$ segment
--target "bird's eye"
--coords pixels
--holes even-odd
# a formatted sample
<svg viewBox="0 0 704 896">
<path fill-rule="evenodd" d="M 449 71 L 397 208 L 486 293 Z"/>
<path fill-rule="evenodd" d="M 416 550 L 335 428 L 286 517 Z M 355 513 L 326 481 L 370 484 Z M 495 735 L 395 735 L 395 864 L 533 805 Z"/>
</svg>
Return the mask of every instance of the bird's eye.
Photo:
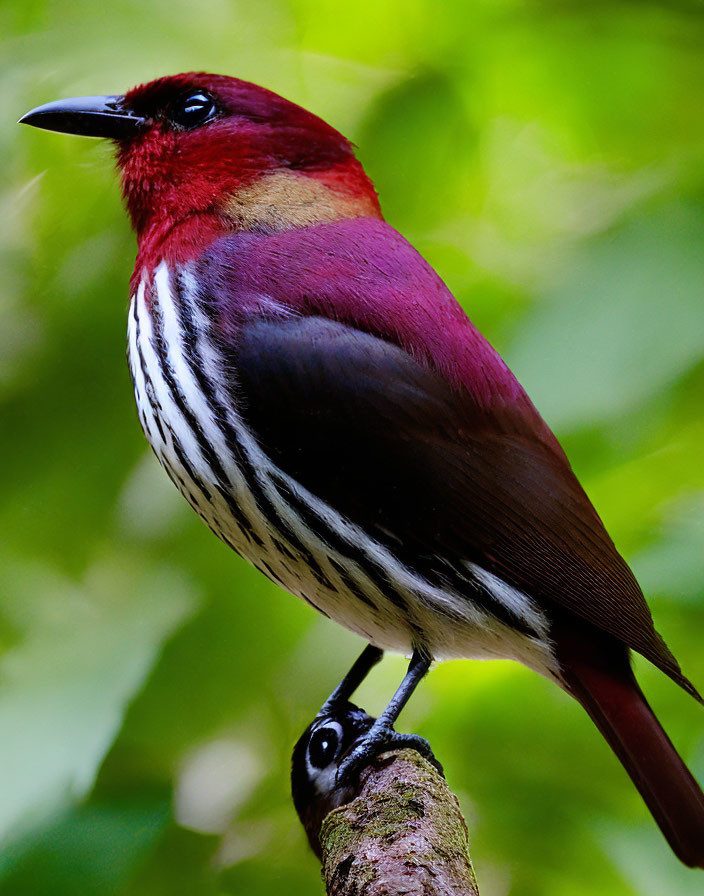
<svg viewBox="0 0 704 896">
<path fill-rule="evenodd" d="M 308 747 L 308 759 L 311 766 L 318 769 L 323 769 L 336 759 L 341 743 L 343 733 L 341 725 L 336 722 L 331 722 L 315 731 L 311 736 Z"/>
<path fill-rule="evenodd" d="M 169 118 L 172 123 L 183 129 L 190 129 L 207 122 L 214 118 L 217 113 L 217 106 L 211 95 L 204 91 L 197 91 L 186 95 L 177 100 L 170 111 Z"/>
</svg>

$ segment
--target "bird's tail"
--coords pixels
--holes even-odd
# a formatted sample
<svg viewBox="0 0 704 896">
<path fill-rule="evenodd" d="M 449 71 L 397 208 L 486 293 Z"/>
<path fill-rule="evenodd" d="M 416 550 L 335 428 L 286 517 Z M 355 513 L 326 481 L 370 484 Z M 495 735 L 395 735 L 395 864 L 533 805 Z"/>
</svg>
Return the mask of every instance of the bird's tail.
<svg viewBox="0 0 704 896">
<path fill-rule="evenodd" d="M 562 678 L 569 691 L 584 707 L 618 757 L 631 778 L 671 847 L 680 860 L 690 867 L 704 868 L 704 793 L 682 760 L 648 704 L 632 673 L 625 651 L 613 652 L 607 649 L 599 658 L 571 650 L 561 661 Z"/>
</svg>

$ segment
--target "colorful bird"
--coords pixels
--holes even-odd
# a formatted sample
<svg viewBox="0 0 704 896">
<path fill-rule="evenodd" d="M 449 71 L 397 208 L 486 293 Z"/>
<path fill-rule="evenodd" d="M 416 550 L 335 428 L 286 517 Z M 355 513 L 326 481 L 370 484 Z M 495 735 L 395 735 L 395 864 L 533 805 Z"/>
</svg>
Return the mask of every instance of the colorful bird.
<svg viewBox="0 0 704 896">
<path fill-rule="evenodd" d="M 471 322 L 433 268 L 383 219 L 374 188 L 345 138 L 318 117 L 262 87 L 229 77 L 192 73 L 158 79 L 120 96 L 71 99 L 38 107 L 21 120 L 39 128 L 114 139 L 125 200 L 139 243 L 129 310 L 129 360 L 141 425 L 163 467 L 190 504 L 218 536 L 275 582 L 370 642 L 332 701 L 344 702 L 385 649 L 412 656 L 408 672 L 392 701 L 340 767 L 343 778 L 392 737 L 394 720 L 433 660 L 458 657 L 515 659 L 556 682 L 583 705 L 624 765 L 677 856 L 689 866 L 704 867 L 704 796 L 649 707 L 630 669 L 630 649 L 641 654 L 702 702 L 655 628 L 643 594 L 577 480 L 561 447 L 508 367 Z"/>
</svg>

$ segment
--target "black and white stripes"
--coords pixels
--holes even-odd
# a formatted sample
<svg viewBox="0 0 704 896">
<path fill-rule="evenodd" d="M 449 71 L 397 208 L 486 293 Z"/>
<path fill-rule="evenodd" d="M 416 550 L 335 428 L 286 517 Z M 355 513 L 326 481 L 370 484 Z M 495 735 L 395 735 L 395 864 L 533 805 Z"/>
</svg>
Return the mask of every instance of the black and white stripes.
<svg viewBox="0 0 704 896">
<path fill-rule="evenodd" d="M 423 575 L 403 562 L 393 552 L 300 485 L 272 462 L 245 424 L 237 404 L 236 371 L 230 370 L 214 331 L 211 310 L 187 267 L 173 272 L 162 262 L 149 282 L 142 281 L 129 309 L 128 354 L 140 421 L 150 444 L 172 480 L 208 526 L 226 543 L 282 587 L 311 603 L 315 608 L 383 648 L 406 653 L 420 645 L 439 658 L 458 656 L 509 656 L 541 671 L 552 668 L 546 621 L 528 598 L 487 572 L 466 562 L 460 566 L 437 559 L 438 575 Z"/>
</svg>

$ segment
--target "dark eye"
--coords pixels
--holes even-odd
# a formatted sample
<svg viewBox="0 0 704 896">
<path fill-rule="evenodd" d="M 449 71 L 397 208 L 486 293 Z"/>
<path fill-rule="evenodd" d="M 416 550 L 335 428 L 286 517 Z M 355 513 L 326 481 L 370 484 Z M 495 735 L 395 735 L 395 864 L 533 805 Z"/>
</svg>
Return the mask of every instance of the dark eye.
<svg viewBox="0 0 704 896">
<path fill-rule="evenodd" d="M 206 91 L 196 91 L 182 97 L 175 103 L 170 111 L 169 117 L 172 123 L 183 129 L 189 129 L 202 124 L 214 118 L 218 110 L 214 100 Z"/>
<path fill-rule="evenodd" d="M 308 747 L 308 759 L 312 768 L 323 769 L 336 759 L 340 747 L 342 735 L 342 727 L 335 721 L 316 730 L 311 737 Z"/>
</svg>

